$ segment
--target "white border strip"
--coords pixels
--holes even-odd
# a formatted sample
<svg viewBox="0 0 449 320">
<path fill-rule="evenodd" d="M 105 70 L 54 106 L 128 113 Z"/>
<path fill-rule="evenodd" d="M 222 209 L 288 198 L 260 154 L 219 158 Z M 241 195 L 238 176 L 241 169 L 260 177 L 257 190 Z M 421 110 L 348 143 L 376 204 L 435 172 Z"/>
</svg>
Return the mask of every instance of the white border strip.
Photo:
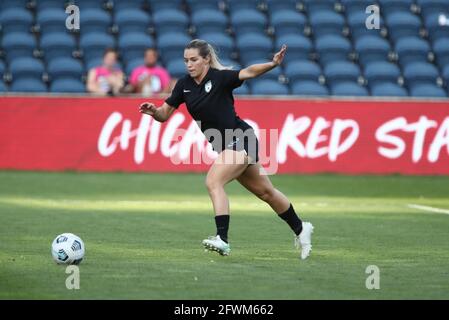
<svg viewBox="0 0 449 320">
<path fill-rule="evenodd" d="M 438 213 L 447 214 L 449 215 L 449 210 L 445 209 L 437 208 L 426 206 L 414 204 L 408 204 L 408 207 L 411 208 L 426 211 Z"/>
</svg>

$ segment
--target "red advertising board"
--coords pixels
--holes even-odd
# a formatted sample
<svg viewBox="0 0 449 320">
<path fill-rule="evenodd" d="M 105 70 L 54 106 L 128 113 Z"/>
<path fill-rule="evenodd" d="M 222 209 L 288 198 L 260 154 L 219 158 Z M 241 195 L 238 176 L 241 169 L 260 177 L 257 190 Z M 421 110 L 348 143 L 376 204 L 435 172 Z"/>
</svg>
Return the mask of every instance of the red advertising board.
<svg viewBox="0 0 449 320">
<path fill-rule="evenodd" d="M 271 100 L 237 99 L 236 104 L 237 114 L 255 127 L 260 141 L 260 162 L 271 173 L 307 173 L 328 172 L 358 174 L 364 173 L 381 174 L 393 173 L 449 175 L 449 101 L 428 102 L 424 101 L 324 100 Z M 0 169 L 106 171 L 186 172 L 191 171 L 205 172 L 216 155 L 183 105 L 164 124 L 138 112 L 138 105 L 144 100 L 133 98 L 38 97 L 0 97 Z M 155 100 L 155 104 L 161 104 L 162 100 Z"/>
</svg>

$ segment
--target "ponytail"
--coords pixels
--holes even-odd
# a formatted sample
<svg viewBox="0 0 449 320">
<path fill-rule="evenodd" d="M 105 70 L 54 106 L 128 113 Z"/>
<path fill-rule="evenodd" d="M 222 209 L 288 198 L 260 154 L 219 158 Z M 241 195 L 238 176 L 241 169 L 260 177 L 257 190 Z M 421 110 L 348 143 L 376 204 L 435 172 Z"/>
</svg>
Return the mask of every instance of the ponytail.
<svg viewBox="0 0 449 320">
<path fill-rule="evenodd" d="M 218 56 L 213 46 L 209 44 L 208 43 L 208 47 L 210 54 L 210 63 L 211 67 L 220 70 L 227 70 L 232 69 L 232 66 L 224 66 L 222 65 Z"/>
<path fill-rule="evenodd" d="M 226 66 L 222 65 L 214 47 L 206 41 L 198 39 L 195 39 L 190 42 L 186 47 L 186 49 L 198 49 L 199 53 L 199 55 L 203 57 L 204 58 L 210 57 L 210 66 L 215 69 L 222 70 L 228 70 L 232 69 L 232 66 Z"/>
</svg>

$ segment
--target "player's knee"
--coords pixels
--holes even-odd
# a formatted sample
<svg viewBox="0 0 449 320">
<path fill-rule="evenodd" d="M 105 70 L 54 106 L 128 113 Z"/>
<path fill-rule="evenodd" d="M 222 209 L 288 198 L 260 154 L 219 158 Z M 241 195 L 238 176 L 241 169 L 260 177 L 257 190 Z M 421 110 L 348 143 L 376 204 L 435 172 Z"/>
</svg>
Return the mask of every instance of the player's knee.
<svg viewBox="0 0 449 320">
<path fill-rule="evenodd" d="M 260 190 L 257 195 L 260 199 L 266 202 L 270 202 L 275 196 L 275 189 L 273 188 L 264 188 Z"/>
<path fill-rule="evenodd" d="M 223 184 L 221 182 L 214 179 L 208 178 L 206 178 L 205 183 L 207 189 L 209 193 L 212 193 L 217 192 L 217 191 L 222 189 L 223 188 Z"/>
</svg>

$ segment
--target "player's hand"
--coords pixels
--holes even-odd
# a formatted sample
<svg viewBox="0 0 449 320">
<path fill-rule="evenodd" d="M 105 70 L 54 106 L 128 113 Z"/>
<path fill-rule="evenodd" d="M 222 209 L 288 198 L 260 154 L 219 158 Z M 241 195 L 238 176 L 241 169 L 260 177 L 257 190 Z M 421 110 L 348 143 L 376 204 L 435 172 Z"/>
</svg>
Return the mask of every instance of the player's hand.
<svg viewBox="0 0 449 320">
<path fill-rule="evenodd" d="M 139 108 L 140 113 L 147 114 L 151 116 L 153 116 L 155 113 L 157 109 L 155 105 L 153 103 L 145 102 L 141 104 Z"/>
<path fill-rule="evenodd" d="M 281 50 L 274 55 L 273 60 L 272 60 L 274 64 L 278 66 L 279 65 L 281 64 L 284 58 L 287 48 L 286 44 L 282 45 Z"/>
</svg>

